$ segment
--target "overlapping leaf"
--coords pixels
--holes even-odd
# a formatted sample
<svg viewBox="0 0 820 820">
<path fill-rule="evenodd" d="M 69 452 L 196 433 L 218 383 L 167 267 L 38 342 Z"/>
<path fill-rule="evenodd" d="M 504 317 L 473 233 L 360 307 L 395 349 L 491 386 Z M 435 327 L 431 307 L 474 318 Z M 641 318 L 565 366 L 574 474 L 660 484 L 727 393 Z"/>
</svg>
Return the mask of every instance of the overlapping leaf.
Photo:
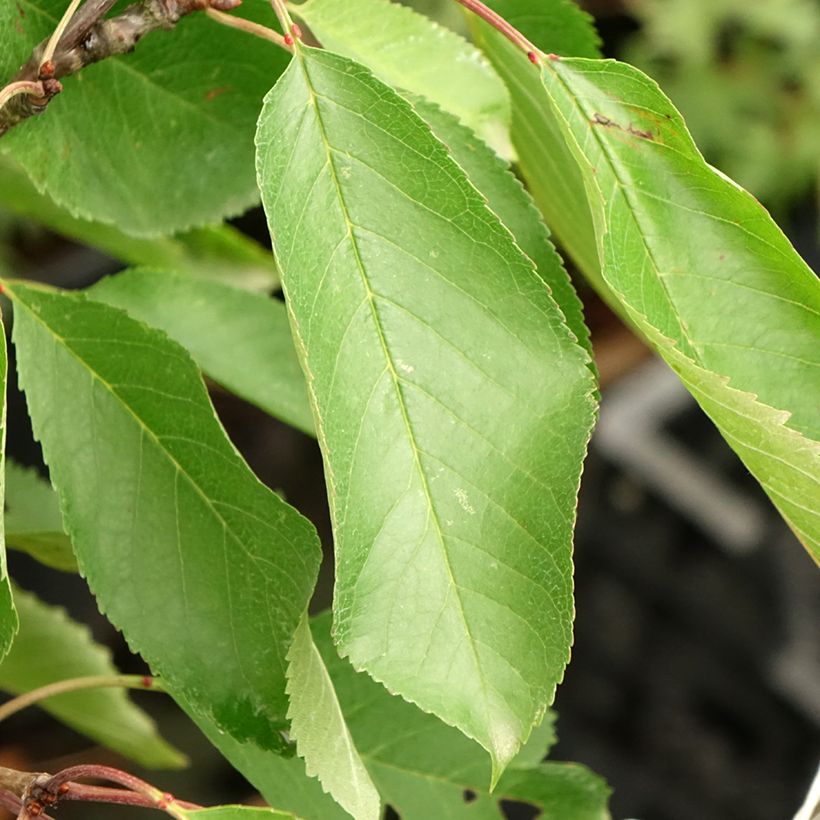
<svg viewBox="0 0 820 820">
<path fill-rule="evenodd" d="M 5 467 L 6 492 L 5 517 L 6 542 L 8 547 L 26 552 L 43 564 L 62 571 L 77 571 L 77 566 L 70 541 L 63 530 L 58 499 L 48 481 L 40 477 L 35 469 L 25 468 L 11 461 L 7 461 Z"/>
<path fill-rule="evenodd" d="M 388 84 L 425 97 L 451 113 L 495 145 L 504 146 L 508 141 L 507 131 L 510 120 L 510 103 L 505 87 L 486 59 L 476 48 L 461 37 L 409 8 L 387 0 L 346 0 L 344 4 L 331 0 L 309 0 L 292 9 L 305 21 L 324 47 L 363 63 Z"/>
<path fill-rule="evenodd" d="M 294 817 L 294 815 L 265 808 L 257 808 L 245 806 L 220 806 L 211 808 L 191 811 L 176 808 L 179 817 L 185 820 L 230 820 L 287 820 Z"/>
<path fill-rule="evenodd" d="M 67 237 L 97 248 L 127 264 L 142 265 L 223 281 L 247 288 L 270 289 L 279 283 L 272 257 L 265 249 L 229 225 L 223 225 L 193 229 L 182 234 L 152 238 L 135 237 L 115 227 L 74 217 L 44 194 L 38 192 L 23 170 L 7 156 L 0 155 L 0 206 L 16 216 L 31 220 Z"/>
<path fill-rule="evenodd" d="M 342 712 L 334 687 L 324 661 L 313 640 L 307 614 L 298 627 L 289 655 L 288 686 L 290 705 L 288 716 L 291 722 L 291 735 L 295 740 L 298 753 L 305 761 L 306 774 L 319 779 L 326 791 L 352 816 L 358 820 L 378 820 L 380 813 L 380 801 L 378 793 L 359 755 Z"/>
<path fill-rule="evenodd" d="M 337 552 L 335 634 L 343 654 L 392 689 L 462 729 L 491 752 L 496 776 L 519 748 L 551 699 L 568 657 L 572 616 L 571 537 L 580 467 L 594 414 L 593 383 L 586 354 L 576 342 L 542 280 L 482 198 L 408 104 L 364 68 L 340 56 L 299 47 L 296 59 L 266 100 L 257 138 L 259 179 L 299 351 L 306 372 L 326 462 Z"/>
<path fill-rule="evenodd" d="M 206 374 L 233 392 L 273 415 L 308 433 L 313 433 L 313 421 L 304 378 L 295 352 L 284 304 L 265 295 L 248 292 L 217 283 L 200 281 L 165 271 L 140 269 L 105 278 L 87 291 L 93 298 L 124 309 L 133 317 L 162 330 L 187 349 Z"/>
<path fill-rule="evenodd" d="M 759 481 L 815 559 L 820 559 L 820 283 L 758 202 L 704 162 L 678 113 L 652 80 L 630 66 L 612 61 L 545 58 L 539 71 L 492 32 L 485 32 L 485 41 L 515 67 L 514 73 L 541 87 L 529 104 L 538 105 L 553 134 L 560 134 L 577 165 L 594 231 L 603 288 L 675 369 Z"/>
<path fill-rule="evenodd" d="M 172 690 L 183 694 L 196 709 L 211 716 L 222 730 L 276 749 L 284 745 L 279 730 L 286 726 L 286 653 L 313 588 L 320 555 L 318 539 L 311 525 L 256 479 L 229 442 L 216 419 L 197 369 L 185 351 L 161 333 L 134 320 L 122 311 L 78 296 L 17 284 L 7 287 L 15 306 L 14 334 L 20 375 L 35 430 L 60 498 L 63 516 L 81 568 L 104 611 Z"/>
<path fill-rule="evenodd" d="M 5 542 L 3 522 L 0 520 L 0 661 L 6 654 L 10 648 L 18 627 L 18 620 L 13 601 L 11 587 L 6 565 Z M 0 465 L 4 466 L 5 454 L 6 412 L 6 391 L 7 359 L 5 331 L 0 320 L 0 380 Z M 4 497 L 4 470 L 0 470 L 0 502 Z"/>
<path fill-rule="evenodd" d="M 501 801 L 520 801 L 541 810 L 543 816 L 571 820 L 602 820 L 607 817 L 608 786 L 582 765 L 541 762 L 554 737 L 550 718 L 535 731 L 530 741 L 512 763 L 491 795 L 487 790 L 490 765 L 483 751 L 459 732 L 399 698 L 393 697 L 366 675 L 357 673 L 338 656 L 331 642 L 329 615 L 312 619 L 312 631 L 337 694 L 354 741 L 385 802 L 397 810 L 403 820 L 427 820 L 432 817 L 497 820 L 504 817 Z M 300 760 L 286 760 L 223 737 L 199 720 L 200 725 L 234 765 L 260 790 L 270 804 L 291 811 L 307 820 L 337 820 L 346 816 L 307 778 Z"/>
<path fill-rule="evenodd" d="M 117 675 L 118 671 L 112 662 L 110 652 L 94 641 L 88 628 L 71 620 L 63 609 L 44 604 L 32 594 L 15 588 L 15 602 L 20 616 L 20 630 L 9 654 L 0 664 L 0 689 L 17 695 L 57 681 L 76 677 Z M 154 768 L 180 767 L 186 758 L 162 739 L 150 717 L 132 703 L 122 689 L 107 688 L 66 693 L 42 701 L 39 705 L 59 720 L 88 737 L 147 767 Z"/>
<path fill-rule="evenodd" d="M 262 98 L 286 63 L 286 54 L 268 42 L 219 26 L 199 14 L 182 19 L 171 36 L 159 31 L 144 38 L 132 54 L 101 61 L 64 80 L 64 91 L 50 103 L 43 116 L 31 118 L 2 137 L 0 150 L 10 153 L 26 170 L 33 182 L 73 215 L 110 224 L 135 235 L 154 236 L 218 222 L 251 207 L 258 199 L 253 170 L 253 131 Z M 64 12 L 66 0 L 0 0 L 0 26 L 6 47 L 0 50 L 0 86 L 11 78 L 41 39 L 49 35 Z M 261 3 L 256 14 L 268 22 L 274 18 L 271 10 Z"/>
</svg>

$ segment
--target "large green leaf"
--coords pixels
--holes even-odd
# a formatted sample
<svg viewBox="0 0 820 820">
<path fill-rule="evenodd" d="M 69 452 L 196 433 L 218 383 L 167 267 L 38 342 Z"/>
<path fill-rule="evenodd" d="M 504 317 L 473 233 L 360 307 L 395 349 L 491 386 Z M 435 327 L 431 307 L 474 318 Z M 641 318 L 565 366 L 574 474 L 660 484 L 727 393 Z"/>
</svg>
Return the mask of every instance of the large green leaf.
<svg viewBox="0 0 820 820">
<path fill-rule="evenodd" d="M 14 335 L 20 376 L 36 435 L 41 443 L 79 564 L 103 610 L 172 690 L 184 694 L 195 708 L 211 716 L 222 730 L 276 749 L 285 745 L 279 730 L 286 726 L 286 652 L 312 591 L 321 551 L 314 528 L 255 478 L 227 438 L 216 419 L 197 368 L 186 352 L 160 332 L 135 321 L 122 311 L 80 296 L 16 284 L 7 286 L 15 307 Z"/>
<path fill-rule="evenodd" d="M 554 737 L 550 718 L 534 731 L 531 740 L 511 764 L 492 794 L 487 791 L 490 763 L 480 747 L 455 730 L 403 700 L 392 696 L 366 675 L 356 673 L 348 663 L 338 657 L 330 636 L 330 618 L 326 615 L 311 619 L 312 630 L 359 752 L 384 799 L 398 811 L 403 820 L 428 820 L 432 818 L 499 820 L 505 816 L 500 802 L 514 800 L 537 806 L 544 817 L 565 820 L 597 820 L 607 817 L 608 788 L 603 781 L 581 765 L 541 762 Z M 346 816 L 308 779 L 300 760 L 285 760 L 224 737 L 200 720 L 196 720 L 210 738 L 260 791 L 271 805 L 283 808 L 309 820 L 337 820 Z"/>
<path fill-rule="evenodd" d="M 325 663 L 313 641 L 310 625 L 306 614 L 298 628 L 289 654 L 288 687 L 290 706 L 291 735 L 295 740 L 298 753 L 305 761 L 307 774 L 318 778 L 329 794 L 357 820 L 378 820 L 380 813 L 379 796 L 353 742 Z"/>
<path fill-rule="evenodd" d="M 172 33 L 156 32 L 143 39 L 132 54 L 104 60 L 64 80 L 64 91 L 49 104 L 48 110 L 14 128 L 0 140 L 0 149 L 11 154 L 26 170 L 34 183 L 73 215 L 110 224 L 135 235 L 154 236 L 218 222 L 258 202 L 253 170 L 253 131 L 262 99 L 286 63 L 286 54 L 270 43 L 221 26 L 199 14 L 183 18 Z M 51 34 L 66 5 L 65 0 L 0 0 L 0 26 L 9 47 L 0 50 L 0 85 L 11 78 L 39 40 Z M 273 21 L 272 11 L 261 3 L 256 14 L 262 20 Z"/>
<path fill-rule="evenodd" d="M 678 373 L 772 499 L 811 554 L 820 562 L 820 415 L 817 410 L 820 389 L 820 283 L 756 200 L 703 161 L 679 114 L 653 81 L 632 67 L 612 61 L 543 58 L 540 71 L 501 42 L 496 33 L 487 33 L 517 72 L 540 84 L 539 97 L 531 101 L 564 141 L 577 167 L 594 230 L 602 287 Z"/>
<path fill-rule="evenodd" d="M 222 280 L 248 288 L 269 289 L 279 284 L 272 256 L 264 248 L 229 225 L 193 229 L 179 235 L 154 238 L 135 237 L 112 226 L 80 219 L 71 215 L 46 195 L 38 192 L 21 168 L 7 156 L 0 155 L 0 207 L 18 216 L 33 220 L 67 237 L 98 248 L 128 264 L 145 265 L 211 279 Z"/>
<path fill-rule="evenodd" d="M 556 237 L 585 274 L 592 277 L 598 270 L 595 236 L 583 188 L 583 178 L 557 125 L 544 105 L 544 93 L 538 73 L 527 61 L 523 65 L 520 51 L 497 33 L 470 15 L 478 42 L 509 89 L 512 102 L 512 139 L 521 169 L 530 191 Z M 545 52 L 578 57 L 598 57 L 598 38 L 591 20 L 570 0 L 490 0 L 490 5 L 518 28 Z"/>
<path fill-rule="evenodd" d="M 6 565 L 5 542 L 3 522 L 0 520 L 0 661 L 5 656 L 11 646 L 18 627 L 18 620 L 13 601 L 12 593 Z M 6 392 L 7 358 L 5 330 L 0 320 L 0 370 L 0 468 L 0 501 L 3 501 L 5 484 L 4 475 L 6 420 Z"/>
<path fill-rule="evenodd" d="M 265 295 L 247 292 L 218 283 L 204 282 L 163 271 L 138 269 L 103 279 L 87 291 L 92 298 L 122 308 L 135 318 L 162 330 L 188 350 L 206 374 L 236 394 L 252 402 L 267 412 L 308 433 L 313 433 L 313 421 L 304 378 L 294 348 L 284 304 Z"/>
<path fill-rule="evenodd" d="M 388 84 L 423 96 L 452 113 L 494 145 L 506 145 L 510 116 L 510 101 L 505 87 L 486 59 L 476 48 L 461 37 L 409 8 L 387 0 L 309 0 L 292 8 L 309 26 L 324 47 L 363 63 Z"/>
<path fill-rule="evenodd" d="M 343 653 L 391 689 L 462 729 L 491 752 L 495 776 L 514 755 L 550 702 L 568 657 L 572 620 L 571 537 L 580 468 L 595 410 L 587 353 L 575 342 L 547 288 L 512 237 L 411 107 L 367 70 L 344 57 L 299 46 L 292 65 L 266 100 L 257 135 L 259 179 L 297 344 L 307 376 L 326 464 L 336 543 L 335 636 Z"/>
<path fill-rule="evenodd" d="M 5 502 L 5 526 L 7 547 L 28 553 L 41 563 L 61 571 L 77 571 L 77 564 L 70 541 L 63 530 L 58 499 L 49 482 L 40 477 L 35 469 L 25 468 L 7 459 L 5 467 L 6 495 Z"/>
<path fill-rule="evenodd" d="M 118 675 L 109 650 L 94 641 L 88 628 L 71 620 L 63 609 L 44 604 L 32 594 L 15 588 L 15 600 L 20 618 L 20 630 L 10 652 L 0 665 L 0 688 L 16 695 L 62 680 L 77 677 Z M 44 700 L 39 705 L 57 719 L 90 738 L 149 768 L 179 767 L 185 763 L 185 757 L 161 738 L 152 719 L 132 703 L 124 690 L 113 688 L 69 692 Z"/>
</svg>

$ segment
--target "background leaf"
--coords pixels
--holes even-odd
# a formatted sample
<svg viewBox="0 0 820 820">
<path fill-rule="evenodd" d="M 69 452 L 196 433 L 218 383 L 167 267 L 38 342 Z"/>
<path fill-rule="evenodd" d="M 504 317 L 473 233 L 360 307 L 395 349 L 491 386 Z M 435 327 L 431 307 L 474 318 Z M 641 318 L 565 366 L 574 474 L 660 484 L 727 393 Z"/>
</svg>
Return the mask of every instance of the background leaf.
<svg viewBox="0 0 820 820">
<path fill-rule="evenodd" d="M 155 31 L 140 42 L 134 53 L 101 61 L 64 80 L 64 92 L 52 101 L 43 116 L 31 118 L 4 135 L 0 147 L 23 166 L 38 189 L 44 191 L 73 215 L 113 225 L 136 236 L 155 236 L 213 223 L 242 212 L 259 201 L 253 174 L 253 131 L 263 96 L 287 63 L 287 54 L 268 42 L 219 25 L 197 13 L 182 19 L 172 34 Z M 26 0 L 24 8 L 13 0 L 0 0 L 0 30 L 5 31 L 6 48 L 0 50 L 0 83 L 11 78 L 39 41 L 52 32 L 66 5 L 65 0 Z M 259 21 L 272 22 L 274 13 L 264 4 L 257 5 Z"/>
<path fill-rule="evenodd" d="M 47 605 L 28 592 L 15 587 L 15 600 L 20 618 L 20 630 L 10 652 L 0 665 L 0 688 L 16 696 L 56 681 L 78 677 L 118 675 L 109 650 L 94 641 L 88 627 L 72 621 L 63 609 Z M 101 688 L 67 693 L 44 700 L 38 705 L 62 722 L 95 741 L 149 768 L 175 768 L 186 764 L 186 757 L 161 739 L 152 719 L 132 702 L 123 689 Z"/>
<path fill-rule="evenodd" d="M 191 811 L 177 809 L 181 818 L 191 818 L 191 820 L 245 820 L 275 820 L 279 818 L 292 818 L 293 815 L 265 808 L 257 808 L 245 806 L 220 806 L 201 810 Z"/>
<path fill-rule="evenodd" d="M 295 739 L 298 753 L 305 761 L 307 774 L 318 778 L 322 785 L 349 814 L 358 820 L 378 820 L 380 813 L 379 796 L 353 742 L 323 659 L 313 641 L 308 620 L 306 615 L 298 627 L 289 655 L 288 686 L 290 705 L 291 736 Z"/>
<path fill-rule="evenodd" d="M 510 760 L 550 702 L 568 656 L 572 615 L 570 543 L 580 467 L 594 413 L 594 384 L 583 349 L 574 341 L 545 285 L 482 198 L 407 103 L 360 66 L 340 56 L 299 47 L 299 55 L 267 99 L 258 131 L 259 179 L 297 343 L 308 378 L 327 469 L 337 555 L 335 633 L 342 653 L 393 690 L 456 725 L 491 751 L 498 772 Z"/>
<path fill-rule="evenodd" d="M 10 648 L 18 627 L 18 620 L 14 605 L 6 562 L 4 528 L 0 520 L 0 661 L 6 655 Z M 5 456 L 7 355 L 5 335 L 5 330 L 0 319 L 0 389 L 0 463 L 4 468 Z M 4 499 L 5 482 L 3 470 L 0 474 L 0 500 Z"/>
<path fill-rule="evenodd" d="M 325 48 L 362 62 L 387 84 L 421 95 L 449 111 L 495 146 L 508 151 L 508 129 L 510 121 L 510 103 L 505 87 L 486 59 L 475 47 L 460 36 L 407 7 L 387 0 L 347 0 L 342 4 L 332 0 L 309 0 L 291 9 L 304 20 Z"/>
<path fill-rule="evenodd" d="M 206 374 L 234 393 L 301 430 L 313 435 L 313 421 L 304 378 L 295 351 L 284 304 L 266 295 L 247 292 L 218 283 L 202 281 L 164 271 L 140 269 L 105 278 L 86 291 L 92 298 L 126 310 L 133 317 L 162 330 L 187 349 Z"/>
<path fill-rule="evenodd" d="M 321 552 L 314 527 L 257 480 L 228 440 L 217 421 L 198 371 L 186 352 L 159 331 L 148 328 L 117 309 L 75 295 L 16 284 L 7 287 L 15 306 L 14 334 L 21 384 L 25 391 L 36 437 L 40 440 L 81 570 L 105 613 L 168 686 L 239 739 L 251 737 L 264 747 L 283 748 L 280 730 L 286 726 L 286 651 L 313 589 Z"/>
<path fill-rule="evenodd" d="M 5 524 L 7 546 L 27 553 L 43 564 L 58 570 L 72 572 L 77 571 L 77 565 L 70 539 L 64 534 L 59 507 L 59 501 L 49 482 L 41 477 L 35 469 L 23 467 L 7 459 L 5 466 L 6 495 Z"/>
</svg>

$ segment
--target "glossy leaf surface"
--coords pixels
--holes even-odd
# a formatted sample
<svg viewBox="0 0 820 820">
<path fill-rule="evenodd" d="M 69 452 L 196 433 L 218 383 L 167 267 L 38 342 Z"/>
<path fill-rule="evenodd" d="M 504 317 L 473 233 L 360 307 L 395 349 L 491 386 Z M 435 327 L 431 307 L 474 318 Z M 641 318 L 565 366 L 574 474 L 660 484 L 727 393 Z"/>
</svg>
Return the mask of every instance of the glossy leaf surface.
<svg viewBox="0 0 820 820">
<path fill-rule="evenodd" d="M 367 70 L 346 58 L 299 46 L 296 59 L 266 100 L 257 138 L 259 179 L 297 344 L 306 373 L 326 463 L 336 543 L 335 635 L 343 654 L 390 688 L 462 729 L 491 752 L 497 774 L 514 755 L 548 705 L 567 660 L 572 621 L 571 536 L 580 467 L 595 410 L 588 356 L 573 338 L 547 288 L 507 231 L 411 107 Z"/>
<path fill-rule="evenodd" d="M 119 674 L 112 661 L 110 651 L 94 641 L 88 627 L 72 621 L 63 609 L 45 604 L 31 593 L 15 588 L 15 599 L 20 619 L 20 630 L 10 652 L 0 665 L 0 689 L 18 695 L 57 681 L 88 676 L 111 676 Z M 101 688 L 66 693 L 41 701 L 38 705 L 62 722 L 91 739 L 149 768 L 173 768 L 185 765 L 185 757 L 161 738 L 152 719 L 134 704 L 123 689 Z"/>
<path fill-rule="evenodd" d="M 63 516 L 81 568 L 103 611 L 172 690 L 186 695 L 193 707 L 212 717 L 221 729 L 241 739 L 251 737 L 264 747 L 282 748 L 287 706 L 285 693 L 286 651 L 313 589 L 320 553 L 314 527 L 258 481 L 230 443 L 216 419 L 197 368 L 186 352 L 160 332 L 146 327 L 119 310 L 76 295 L 16 284 L 7 287 L 15 306 L 14 334 L 20 376 L 35 429 L 60 498 Z"/>
</svg>

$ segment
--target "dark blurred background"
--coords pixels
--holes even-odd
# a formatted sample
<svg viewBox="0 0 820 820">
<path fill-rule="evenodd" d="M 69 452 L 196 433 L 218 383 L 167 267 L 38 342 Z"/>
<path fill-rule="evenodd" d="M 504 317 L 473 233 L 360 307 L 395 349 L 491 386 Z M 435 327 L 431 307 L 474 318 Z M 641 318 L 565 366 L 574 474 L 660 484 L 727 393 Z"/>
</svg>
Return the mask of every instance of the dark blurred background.
<svg viewBox="0 0 820 820">
<path fill-rule="evenodd" d="M 576 542 L 576 634 L 572 661 L 557 699 L 559 741 L 552 757 L 583 762 L 607 778 L 613 788 L 612 817 L 651 820 L 767 820 L 793 817 L 820 761 L 820 574 L 750 476 L 682 387 L 580 282 L 604 386 L 601 418 L 584 472 Z M 814 0 L 634 0 L 628 2 L 587 2 L 599 26 L 606 54 L 630 60 L 657 78 L 683 112 L 708 160 L 752 191 L 769 208 L 812 267 L 820 265 L 817 200 L 820 151 L 820 5 Z M 213 398 L 227 430 L 256 473 L 316 523 L 328 552 L 315 607 L 329 605 L 332 580 L 331 538 L 319 450 L 315 442 L 214 387 Z M 82 287 L 121 267 L 116 261 L 10 216 L 0 205 L 0 267 L 67 287 Z M 136 695 L 162 724 L 164 734 L 191 755 L 194 766 L 180 773 L 143 773 L 156 784 L 203 803 L 249 799 L 253 790 L 223 762 L 179 712 L 161 696 Z M 53 770 L 76 761 L 121 762 L 32 708 L 2 726 L 0 762 L 20 768 Z M 11 554 L 9 569 L 18 582 L 91 624 L 97 638 L 111 646 L 122 670 L 138 672 L 144 668 L 102 618 L 81 579 L 41 568 L 20 554 Z M 8 453 L 20 463 L 43 466 L 28 425 L 24 400 L 12 384 L 9 400 Z M 90 818 L 144 816 L 139 810 L 66 806 L 59 816 Z M 455 26 L 461 25 L 458 8 L 445 0 L 419 0 L 411 4 Z M 248 234 L 266 243 L 264 218 L 254 211 L 236 222 Z"/>
</svg>

